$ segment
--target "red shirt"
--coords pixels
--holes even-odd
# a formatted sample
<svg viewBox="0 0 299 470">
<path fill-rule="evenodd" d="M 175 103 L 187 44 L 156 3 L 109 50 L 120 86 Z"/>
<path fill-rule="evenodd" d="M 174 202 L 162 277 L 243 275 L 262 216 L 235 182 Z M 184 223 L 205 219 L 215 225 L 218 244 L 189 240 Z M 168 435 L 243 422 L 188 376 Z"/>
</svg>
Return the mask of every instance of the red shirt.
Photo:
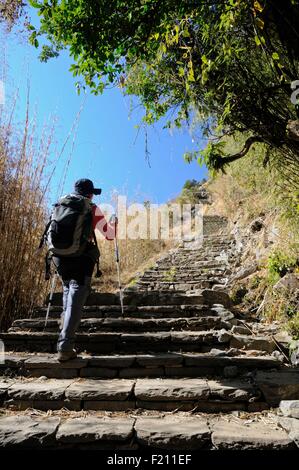
<svg viewBox="0 0 299 470">
<path fill-rule="evenodd" d="M 96 229 L 100 231 L 102 235 L 107 239 L 105 240 L 114 240 L 116 235 L 116 224 L 107 222 L 100 208 L 96 204 L 92 204 L 92 212 L 93 216 L 92 227 L 94 231 Z"/>
</svg>

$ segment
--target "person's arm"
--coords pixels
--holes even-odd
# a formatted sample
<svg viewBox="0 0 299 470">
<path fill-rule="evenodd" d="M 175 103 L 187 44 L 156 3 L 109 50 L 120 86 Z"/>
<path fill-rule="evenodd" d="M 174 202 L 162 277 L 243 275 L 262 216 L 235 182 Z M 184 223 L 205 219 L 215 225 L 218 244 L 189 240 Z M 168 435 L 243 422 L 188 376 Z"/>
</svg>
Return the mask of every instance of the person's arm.
<svg viewBox="0 0 299 470">
<path fill-rule="evenodd" d="M 92 207 L 93 220 L 92 223 L 93 230 L 98 229 L 106 239 L 107 240 L 111 241 L 115 239 L 116 235 L 117 223 L 108 223 L 105 218 L 99 207 L 94 204 Z"/>
</svg>

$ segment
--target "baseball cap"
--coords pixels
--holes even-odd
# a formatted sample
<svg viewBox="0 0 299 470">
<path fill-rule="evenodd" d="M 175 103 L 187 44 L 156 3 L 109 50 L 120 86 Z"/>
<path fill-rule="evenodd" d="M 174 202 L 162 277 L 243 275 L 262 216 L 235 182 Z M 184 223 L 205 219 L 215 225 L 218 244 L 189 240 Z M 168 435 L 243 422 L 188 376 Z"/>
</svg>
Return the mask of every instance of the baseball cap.
<svg viewBox="0 0 299 470">
<path fill-rule="evenodd" d="M 81 179 L 77 181 L 76 180 L 74 187 L 76 193 L 81 195 L 83 196 L 91 194 L 100 195 L 102 191 L 100 188 L 95 188 L 93 182 L 89 179 Z"/>
</svg>

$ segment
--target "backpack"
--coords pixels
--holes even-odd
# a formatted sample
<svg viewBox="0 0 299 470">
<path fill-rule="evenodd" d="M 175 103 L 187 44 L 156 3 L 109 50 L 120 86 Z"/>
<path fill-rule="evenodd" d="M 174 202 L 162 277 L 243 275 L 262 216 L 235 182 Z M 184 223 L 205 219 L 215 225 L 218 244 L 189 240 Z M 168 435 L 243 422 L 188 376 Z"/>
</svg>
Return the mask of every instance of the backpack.
<svg viewBox="0 0 299 470">
<path fill-rule="evenodd" d="M 48 247 L 48 252 L 46 258 L 46 279 L 49 279 L 49 258 L 53 256 L 62 257 L 73 257 L 82 255 L 90 244 L 89 239 L 92 235 L 97 248 L 96 238 L 92 226 L 92 204 L 90 199 L 79 195 L 70 194 L 63 197 L 55 204 L 48 223 L 46 227 L 40 243 L 39 249 L 46 243 Z"/>
</svg>

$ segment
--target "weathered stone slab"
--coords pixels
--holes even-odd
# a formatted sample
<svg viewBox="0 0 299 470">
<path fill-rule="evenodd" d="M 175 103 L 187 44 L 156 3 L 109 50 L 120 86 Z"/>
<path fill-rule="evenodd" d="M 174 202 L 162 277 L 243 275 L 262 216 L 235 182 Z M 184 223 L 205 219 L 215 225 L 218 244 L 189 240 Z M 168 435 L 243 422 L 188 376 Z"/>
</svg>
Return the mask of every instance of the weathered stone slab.
<svg viewBox="0 0 299 470">
<path fill-rule="evenodd" d="M 115 401 L 84 401 L 83 406 L 84 410 L 94 410 L 101 411 L 99 410 L 108 411 L 124 411 L 133 410 L 136 408 L 135 401 L 127 400 L 122 401 L 118 401 L 114 400 Z"/>
<path fill-rule="evenodd" d="M 89 377 L 110 378 L 114 378 L 118 375 L 118 371 L 115 369 L 107 368 L 101 367 L 103 368 L 97 367 L 86 367 L 88 368 L 83 368 L 80 372 L 80 376 L 83 377 Z"/>
<path fill-rule="evenodd" d="M 223 305 L 215 303 L 215 304 L 212 305 L 211 309 L 211 313 L 218 316 L 224 320 L 227 321 L 231 321 L 234 319 L 234 315 L 230 310 L 226 309 Z"/>
<path fill-rule="evenodd" d="M 61 424 L 57 433 L 57 441 L 63 443 L 71 443 L 73 444 L 100 441 L 105 441 L 122 442 L 131 438 L 133 434 L 133 430 L 134 420 L 129 418 L 106 418 L 88 417 L 86 418 L 79 418 L 67 419 L 65 422 Z"/>
<path fill-rule="evenodd" d="M 22 367 L 25 360 L 29 357 L 28 354 L 24 353 L 24 355 L 20 356 L 21 355 L 16 355 L 7 351 L 6 350 L 4 357 L 4 363 L 0 363 L 0 369 L 9 367 L 10 368 L 18 368 Z"/>
<path fill-rule="evenodd" d="M 222 400 L 235 401 L 247 401 L 255 395 L 255 391 L 253 386 L 247 382 L 243 380 L 231 380 L 223 379 L 222 381 L 208 380 L 208 385 L 210 389 L 211 398 L 217 398 Z"/>
<path fill-rule="evenodd" d="M 202 379 L 177 379 L 179 380 L 171 379 L 144 379 L 136 381 L 135 390 L 135 395 L 138 400 L 149 401 L 176 401 L 181 400 L 186 401 L 205 400 L 209 395 L 209 387 L 206 380 Z"/>
<path fill-rule="evenodd" d="M 144 367 L 168 366 L 175 366 L 180 365 L 183 361 L 183 355 L 175 353 L 171 353 L 167 354 L 147 355 L 136 356 L 136 360 L 137 364 Z"/>
<path fill-rule="evenodd" d="M 192 318 L 188 319 L 187 326 L 188 324 L 188 328 L 195 330 L 212 329 L 217 329 L 221 328 L 230 329 L 231 327 L 230 323 L 225 321 L 218 317 L 212 316 L 208 316 L 210 317 L 205 317 L 197 319 Z"/>
<path fill-rule="evenodd" d="M 55 417 L 39 418 L 32 418 L 28 416 L 23 416 L 13 415 L 15 416 L 0 417 L 0 448 L 20 447 L 29 447 L 44 446 L 53 443 L 56 431 L 60 422 L 60 419 Z"/>
<path fill-rule="evenodd" d="M 212 429 L 212 443 L 217 449 L 226 450 L 244 450 L 255 449 L 260 450 L 269 449 L 275 449 L 280 450 L 292 448 L 293 444 L 287 433 L 279 429 L 272 429 L 269 425 L 259 422 L 252 422 L 248 425 L 243 424 L 241 423 L 229 422 L 221 418 L 219 421 L 211 425 Z"/>
<path fill-rule="evenodd" d="M 29 369 L 26 374 L 30 377 L 36 377 L 36 378 L 44 376 L 48 378 L 67 379 L 74 379 L 78 377 L 81 369 L 77 369 L 63 368 L 60 369 L 53 366 L 53 368 L 37 369 L 38 368 Z"/>
<path fill-rule="evenodd" d="M 146 344 L 150 343 L 153 344 L 161 342 L 165 342 L 170 341 L 170 337 L 171 337 L 169 332 L 162 332 L 156 333 L 152 332 L 154 333 L 139 333 L 131 334 L 127 333 L 125 334 L 121 334 L 121 342 L 124 343 L 137 343 L 141 345 L 144 343 Z"/>
<path fill-rule="evenodd" d="M 73 411 L 81 411 L 81 403 L 79 400 L 75 401 L 63 400 L 17 400 L 11 399 L 4 402 L 4 406 L 7 408 L 20 411 L 30 409 L 35 409 L 44 411 L 53 410 L 61 410 L 62 408 L 66 408 Z"/>
<path fill-rule="evenodd" d="M 171 450 L 169 449 L 182 450 L 193 450 L 200 449 L 210 444 L 210 431 L 205 419 L 198 417 L 182 417 L 168 416 L 163 418 L 137 418 L 135 425 L 135 429 L 137 433 L 137 441 L 143 446 Z"/>
<path fill-rule="evenodd" d="M 114 459 L 117 460 L 117 464 L 121 466 L 123 463 L 125 464 L 129 462 L 135 462 L 134 465 L 136 466 L 138 462 L 132 460 L 137 458 L 132 456 L 130 457 L 121 457 L 120 455 L 118 458 L 116 452 L 129 451 L 132 453 L 134 451 L 138 451 L 139 447 L 137 443 L 135 443 L 130 440 L 127 442 L 117 442 L 117 451 L 116 448 L 116 443 L 112 441 L 105 441 L 97 440 L 97 441 L 84 444 L 75 444 L 75 449 L 81 451 L 112 451 L 110 458 L 110 460 Z M 123 459 L 130 458 L 130 461 Z M 66 444 L 67 446 L 71 446 L 71 444 Z M 107 463 L 109 458 L 107 457 Z M 112 462 L 111 468 L 113 464 Z"/>
<path fill-rule="evenodd" d="M 217 332 L 218 343 L 226 343 L 230 342 L 231 338 L 232 338 L 232 334 L 225 329 L 222 329 Z"/>
<path fill-rule="evenodd" d="M 174 343 L 207 343 L 209 344 L 218 342 L 218 338 L 217 334 L 212 331 L 207 331 L 209 332 L 204 331 L 196 332 L 185 331 L 183 332 L 172 332 L 171 335 L 171 341 Z"/>
<path fill-rule="evenodd" d="M 10 379 L 0 379 L 0 401 L 5 396 L 8 389 L 13 385 L 15 381 Z"/>
<path fill-rule="evenodd" d="M 148 410 L 167 411 L 165 412 L 178 411 L 183 411 L 185 412 L 193 410 L 195 407 L 194 402 L 188 401 L 149 401 L 137 400 L 136 403 L 136 408 L 139 409 L 137 408 Z"/>
<path fill-rule="evenodd" d="M 233 326 L 231 331 L 232 331 L 233 334 L 242 335 L 249 335 L 251 334 L 249 329 L 244 326 L 240 326 L 236 325 L 234 326 Z"/>
<path fill-rule="evenodd" d="M 294 418 L 284 417 L 280 418 L 278 423 L 288 434 L 290 439 L 299 447 L 299 420 Z"/>
<path fill-rule="evenodd" d="M 9 399 L 22 400 L 59 400 L 63 399 L 66 389 L 71 385 L 72 381 L 66 380 L 60 380 L 50 379 L 48 380 L 41 380 L 43 381 L 35 380 L 29 381 L 17 382 L 10 387 L 7 392 Z"/>
<path fill-rule="evenodd" d="M 257 372 L 255 380 L 257 385 L 263 393 L 267 402 L 272 405 L 278 405 L 281 400 L 288 400 L 297 399 L 299 395 L 299 370 L 292 371 L 294 370 L 282 370 L 277 372 L 259 371 Z"/>
<path fill-rule="evenodd" d="M 63 362 L 59 362 L 56 355 L 52 355 L 38 355 L 32 356 L 24 361 L 26 369 L 45 369 L 49 368 L 68 369 L 79 369 L 86 366 L 89 360 L 78 357 L 74 359 L 67 361 Z"/>
<path fill-rule="evenodd" d="M 230 298 L 228 294 L 226 292 L 220 291 L 216 291 L 209 289 L 204 289 L 201 294 L 205 303 L 210 305 L 215 304 L 220 304 L 224 306 L 225 307 L 230 307 L 232 303 Z"/>
<path fill-rule="evenodd" d="M 88 359 L 88 366 L 91 367 L 107 367 L 116 368 L 131 367 L 133 364 L 135 360 L 136 356 L 134 355 L 118 355 L 120 356 L 114 355 L 116 356 L 95 356 L 91 358 Z"/>
<path fill-rule="evenodd" d="M 211 367 L 183 367 L 185 366 L 179 367 L 165 367 L 165 376 L 170 377 L 204 377 L 208 375 L 212 375 L 215 373 L 215 369 L 211 364 Z"/>
<path fill-rule="evenodd" d="M 104 380 L 82 380 L 74 383 L 67 389 L 65 394 L 68 399 L 74 400 L 78 399 L 85 400 L 104 400 L 108 401 L 117 400 L 126 400 L 132 392 L 133 388 L 135 382 L 133 380 L 117 379 L 113 379 L 108 381 Z"/>
<path fill-rule="evenodd" d="M 243 349 L 242 348 L 253 350 L 257 350 L 266 351 L 272 353 L 276 349 L 276 345 L 273 340 L 269 337 L 240 335 L 233 335 L 230 342 L 230 346 L 233 348 Z"/>
<path fill-rule="evenodd" d="M 195 354 L 185 354 L 184 357 L 185 365 L 190 366 L 204 366 L 223 367 L 231 365 L 231 366 L 235 365 L 239 367 L 248 368 L 273 368 L 276 366 L 280 365 L 280 363 L 277 359 L 270 356 L 258 357 L 245 357 L 238 356 L 232 357 L 228 356 L 226 351 L 220 351 L 223 357 L 206 354 L 197 353 Z"/>
<path fill-rule="evenodd" d="M 164 370 L 162 367 L 148 367 L 146 368 L 127 368 L 120 370 L 119 375 L 122 378 L 127 378 L 146 377 L 162 377 L 165 375 Z"/>
<path fill-rule="evenodd" d="M 288 417 L 295 418 L 299 419 L 299 400 L 283 400 L 282 402 L 281 400 L 279 407 L 284 416 Z M 1 384 L 0 387 L 1 389 Z"/>
<path fill-rule="evenodd" d="M 207 401 L 199 401 L 195 403 L 193 408 L 196 412 L 211 413 L 226 413 L 234 411 L 247 411 L 249 405 L 245 402 L 229 402 L 221 400 L 216 401 L 212 400 Z"/>
<path fill-rule="evenodd" d="M 154 319 L 150 318 L 124 318 L 126 319 L 118 318 L 107 318 L 103 319 L 96 319 L 84 320 L 81 325 L 82 328 L 93 328 L 117 330 L 130 331 L 151 331 L 160 330 L 158 331 L 168 330 L 172 328 L 179 328 L 183 327 L 186 323 L 184 319 L 178 318 L 158 318 Z"/>
<path fill-rule="evenodd" d="M 77 337 L 79 341 L 87 341 L 91 343 L 97 342 L 100 343 L 108 343 L 112 344 L 113 343 L 117 343 L 120 339 L 121 336 L 120 333 L 102 332 L 96 332 L 94 333 L 84 333 L 77 334 Z"/>
</svg>

